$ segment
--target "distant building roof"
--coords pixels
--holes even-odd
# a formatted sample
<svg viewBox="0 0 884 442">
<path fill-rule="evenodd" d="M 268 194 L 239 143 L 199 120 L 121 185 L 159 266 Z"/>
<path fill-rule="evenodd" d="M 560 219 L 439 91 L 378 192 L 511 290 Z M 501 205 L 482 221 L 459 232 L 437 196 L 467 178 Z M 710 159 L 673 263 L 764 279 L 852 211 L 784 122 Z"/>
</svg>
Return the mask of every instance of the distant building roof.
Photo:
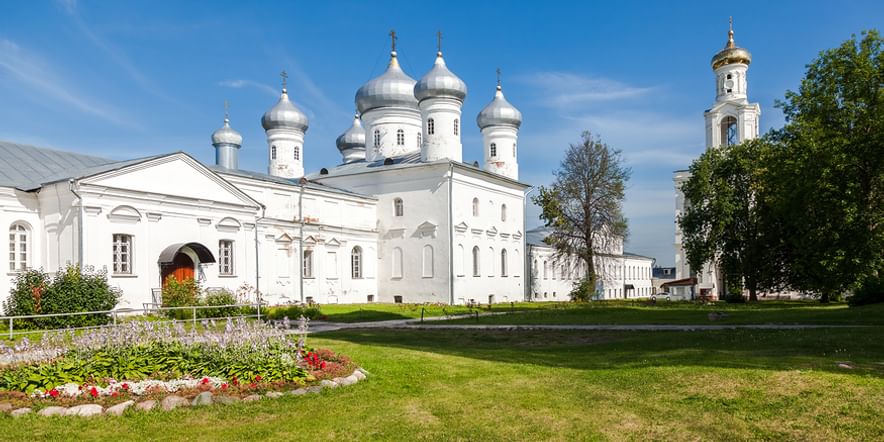
<svg viewBox="0 0 884 442">
<path fill-rule="evenodd" d="M 328 177 L 343 176 L 380 171 L 394 170 L 431 165 L 446 164 L 450 163 L 462 168 L 472 170 L 485 175 L 518 184 L 524 187 L 530 187 L 529 185 L 502 175 L 486 171 L 479 167 L 471 164 L 444 159 L 428 162 L 422 161 L 420 151 L 372 161 L 358 161 L 343 164 L 330 168 L 324 168 L 325 173 L 321 171 L 308 174 L 306 177 L 311 180 L 320 179 Z"/>
<path fill-rule="evenodd" d="M 529 246 L 539 247 L 543 247 L 552 249 L 553 247 L 544 241 L 552 232 L 551 228 L 547 227 L 539 227 L 537 228 L 526 230 L 526 241 Z M 623 255 L 616 255 L 597 253 L 596 256 L 608 256 L 630 258 L 639 259 L 654 260 L 654 258 L 627 252 L 623 252 Z"/>
<path fill-rule="evenodd" d="M 229 169 L 214 165 L 208 166 L 208 168 L 213 171 L 220 174 L 226 174 L 268 182 L 291 186 L 300 186 L 300 179 L 290 179 L 252 171 Z M 303 185 L 306 188 L 329 192 L 344 194 L 365 198 L 375 199 L 375 197 L 320 183 L 309 181 Z"/>
</svg>

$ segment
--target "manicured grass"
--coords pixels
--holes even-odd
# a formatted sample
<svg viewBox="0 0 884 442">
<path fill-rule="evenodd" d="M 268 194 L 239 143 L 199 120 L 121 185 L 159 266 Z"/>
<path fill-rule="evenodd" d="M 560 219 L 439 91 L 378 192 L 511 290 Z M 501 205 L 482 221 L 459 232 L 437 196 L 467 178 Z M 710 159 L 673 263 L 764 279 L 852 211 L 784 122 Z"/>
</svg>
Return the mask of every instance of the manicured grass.
<svg viewBox="0 0 884 442">
<path fill-rule="evenodd" d="M 528 312 L 509 315 L 483 316 L 478 319 L 463 319 L 428 323 L 433 324 L 558 324 L 814 324 L 837 325 L 884 325 L 884 304 L 855 307 L 849 307 L 845 304 L 824 305 L 817 302 L 794 301 L 790 302 L 768 301 L 751 304 L 735 304 L 719 303 L 706 305 L 683 302 L 659 302 L 655 304 L 644 302 L 605 301 L 582 304 L 566 303 L 537 303 L 545 307 Z M 707 315 L 714 312 L 725 313 L 718 321 L 712 322 Z"/>
<path fill-rule="evenodd" d="M 360 322 L 368 322 L 403 319 L 420 319 L 423 310 L 424 318 L 468 314 L 478 310 L 464 306 L 459 306 L 428 304 L 393 304 L 373 303 L 371 304 L 325 304 L 320 306 L 321 311 L 327 321 L 347 323 Z M 513 311 L 545 308 L 537 303 L 518 303 L 513 305 L 509 304 L 500 304 L 492 307 L 492 311 L 499 310 Z M 483 313 L 487 309 L 477 309 Z"/>
<path fill-rule="evenodd" d="M 247 404 L 92 419 L 24 417 L 16 420 L 0 415 L 0 438 L 11 440 L 305 440 L 650 440 L 883 440 L 884 431 L 884 326 L 859 329 L 782 330 L 735 330 L 715 332 L 516 332 L 361 330 L 340 331 L 310 338 L 309 344 L 331 348 L 351 356 L 371 373 L 370 379 L 355 386 L 323 392 L 320 396 L 290 397 Z M 837 368 L 838 361 L 850 361 L 856 369 Z"/>
</svg>

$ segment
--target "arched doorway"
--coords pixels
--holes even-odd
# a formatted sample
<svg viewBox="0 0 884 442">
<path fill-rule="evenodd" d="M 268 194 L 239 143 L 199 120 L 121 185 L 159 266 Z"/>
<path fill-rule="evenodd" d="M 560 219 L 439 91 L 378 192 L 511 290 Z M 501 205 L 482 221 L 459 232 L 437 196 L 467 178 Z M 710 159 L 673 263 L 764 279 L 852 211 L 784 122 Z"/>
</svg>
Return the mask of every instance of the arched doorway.
<svg viewBox="0 0 884 442">
<path fill-rule="evenodd" d="M 196 272 L 200 265 L 211 264 L 216 262 L 212 253 L 204 245 L 193 242 L 174 244 L 169 246 L 161 252 L 158 262 L 160 268 L 161 286 L 166 287 L 166 279 L 170 276 L 174 276 L 177 281 L 182 281 L 188 279 L 198 279 Z"/>
<path fill-rule="evenodd" d="M 169 276 L 173 276 L 179 283 L 187 279 L 193 279 L 195 266 L 193 260 L 186 254 L 182 252 L 179 252 L 174 256 L 173 261 L 162 266 L 162 285 L 165 289 Z"/>
</svg>

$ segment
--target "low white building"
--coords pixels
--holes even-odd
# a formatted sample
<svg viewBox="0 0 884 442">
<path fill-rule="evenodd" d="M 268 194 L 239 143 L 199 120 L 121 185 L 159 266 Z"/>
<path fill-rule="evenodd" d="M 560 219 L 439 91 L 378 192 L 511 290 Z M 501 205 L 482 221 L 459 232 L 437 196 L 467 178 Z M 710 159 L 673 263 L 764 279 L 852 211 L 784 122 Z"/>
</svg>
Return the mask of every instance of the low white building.
<svg viewBox="0 0 884 442">
<path fill-rule="evenodd" d="M 123 161 L 0 141 L 0 225 L 9 230 L 8 253 L 0 254 L 0 265 L 8 273 L 0 281 L 0 292 L 7 294 L 17 273 L 29 268 L 42 268 L 51 273 L 68 264 L 88 266 L 107 271 L 110 283 L 123 291 L 120 307 L 136 308 L 161 301 L 159 294 L 167 278 L 194 278 L 207 288 L 253 287 L 270 303 L 432 302 L 436 303 L 499 302 L 523 300 L 526 292 L 524 194 L 529 186 L 518 181 L 517 144 L 522 114 L 505 99 L 499 82 L 491 101 L 476 117 L 482 137 L 483 166 L 462 163 L 461 108 L 468 89 L 447 67 L 440 51 L 428 73 L 417 82 L 402 71 L 394 48 L 387 71 L 359 88 L 355 99 L 359 114 L 337 141 L 343 164 L 304 175 L 308 118 L 291 100 L 284 83 L 279 100 L 260 119 L 266 134 L 268 174 L 242 170 L 237 165 L 243 139 L 225 116 L 224 125 L 212 134 L 216 163 L 208 166 L 181 152 Z"/>
<path fill-rule="evenodd" d="M 586 274 L 586 265 L 576 257 L 562 257 L 544 241 L 549 232 L 544 227 L 527 231 L 530 272 L 530 287 L 528 299 L 538 301 L 559 301 L 570 300 L 569 295 L 573 288 Z M 628 299 L 648 297 L 654 294 L 652 275 L 653 258 L 623 252 L 623 240 L 618 238 L 610 246 L 608 250 L 603 250 L 596 254 L 595 268 L 598 275 L 595 290 L 596 299 Z"/>
</svg>

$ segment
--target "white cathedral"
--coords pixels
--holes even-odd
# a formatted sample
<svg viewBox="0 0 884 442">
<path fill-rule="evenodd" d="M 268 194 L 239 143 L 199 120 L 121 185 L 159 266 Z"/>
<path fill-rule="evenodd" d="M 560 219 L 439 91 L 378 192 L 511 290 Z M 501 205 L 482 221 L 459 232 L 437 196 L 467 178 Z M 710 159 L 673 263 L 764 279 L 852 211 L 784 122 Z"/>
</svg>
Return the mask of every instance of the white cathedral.
<svg viewBox="0 0 884 442">
<path fill-rule="evenodd" d="M 224 125 L 212 134 L 216 163 L 208 166 L 181 152 L 121 161 L 0 141 L 0 225 L 9 227 L 9 254 L 0 254 L 0 265 L 9 273 L 0 282 L 0 293 L 8 293 L 15 274 L 29 267 L 52 271 L 71 263 L 107 270 L 110 283 L 123 291 L 120 307 L 137 308 L 160 301 L 161 286 L 170 278 L 196 278 L 204 287 L 236 289 L 244 284 L 253 286 L 268 303 L 316 302 L 320 303 L 423 302 L 451 304 L 567 299 L 568 286 L 581 278 L 584 268 L 549 267 L 554 261 L 550 248 L 540 241 L 527 242 L 524 193 L 530 186 L 518 181 L 518 135 L 523 116 L 505 98 L 499 81 L 493 98 L 476 119 L 483 138 L 484 165 L 462 163 L 462 106 L 468 91 L 465 83 L 448 69 L 440 49 L 428 74 L 416 82 L 401 69 L 394 46 L 386 72 L 359 87 L 355 99 L 358 115 L 336 142 L 343 159 L 341 165 L 305 175 L 304 165 L 307 116 L 290 99 L 284 83 L 278 102 L 263 115 L 269 164 L 267 174 L 238 169 L 238 156 L 243 140 L 225 115 Z M 633 297 L 650 294 L 651 259 L 622 253 L 622 241 L 605 266 L 617 269 L 598 288 L 601 297 Z M 531 268 L 526 250 L 535 257 Z"/>
<path fill-rule="evenodd" d="M 738 144 L 746 140 L 759 137 L 760 104 L 748 102 L 748 86 L 747 75 L 748 67 L 752 60 L 750 52 L 737 46 L 734 41 L 734 32 L 731 24 L 726 46 L 712 57 L 711 64 L 715 77 L 715 101 L 712 107 L 704 112 L 705 120 L 706 148 L 709 149 Z M 683 234 L 677 220 L 691 203 L 685 200 L 681 187 L 691 176 L 689 170 L 677 170 L 673 177 L 676 192 L 675 209 L 676 228 L 675 233 L 675 256 L 676 278 L 680 283 L 674 284 L 694 293 L 682 293 L 686 295 L 702 296 L 716 299 L 724 294 L 724 281 L 718 268 L 710 264 L 705 264 L 702 269 L 691 269 L 683 245 Z"/>
</svg>

